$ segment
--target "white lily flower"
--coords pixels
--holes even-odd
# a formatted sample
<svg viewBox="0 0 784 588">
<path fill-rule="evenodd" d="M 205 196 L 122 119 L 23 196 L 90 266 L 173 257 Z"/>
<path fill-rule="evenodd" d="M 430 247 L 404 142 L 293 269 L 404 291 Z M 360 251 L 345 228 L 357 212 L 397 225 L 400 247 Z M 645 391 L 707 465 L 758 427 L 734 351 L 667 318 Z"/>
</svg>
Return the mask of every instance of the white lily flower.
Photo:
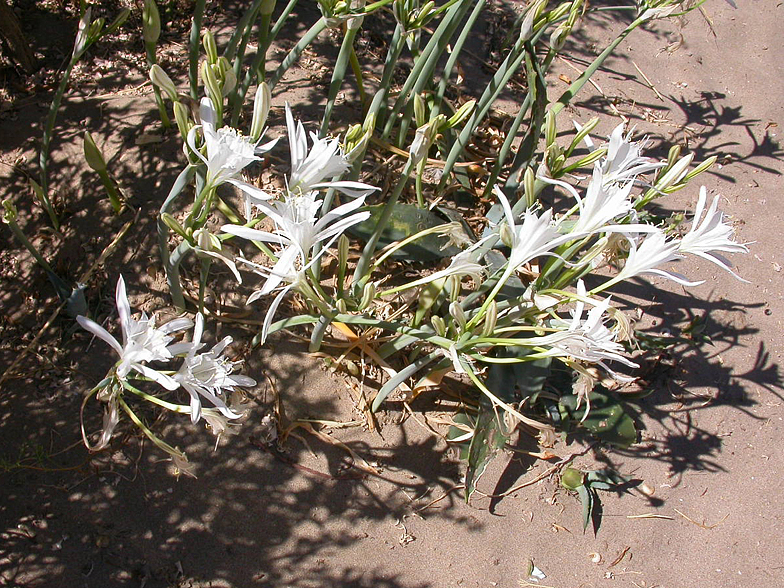
<svg viewBox="0 0 784 588">
<path fill-rule="evenodd" d="M 175 319 L 159 327 L 155 328 L 155 318 L 142 313 L 138 320 L 132 318 L 124 280 L 120 275 L 116 289 L 116 304 L 120 320 L 123 337 L 122 345 L 104 328 L 87 317 L 80 316 L 76 319 L 79 325 L 110 345 L 121 356 L 116 368 L 117 376 L 122 379 L 126 377 L 129 371 L 134 370 L 155 381 L 169 390 L 175 390 L 179 385 L 168 376 L 149 367 L 143 363 L 169 360 L 182 349 L 182 344 L 168 345 L 175 338 L 169 334 L 190 328 L 194 323 L 188 318 Z"/>
<path fill-rule="evenodd" d="M 350 162 L 342 152 L 339 141 L 335 139 L 320 139 L 316 133 L 311 133 L 312 147 L 308 152 L 306 133 L 301 121 L 295 121 L 288 103 L 286 103 L 285 110 L 291 157 L 291 171 L 288 183 L 288 191 L 303 194 L 322 188 L 333 188 L 351 197 L 364 197 L 378 188 L 360 182 L 350 181 L 325 181 L 325 179 L 341 174 L 350 167 Z"/>
<path fill-rule="evenodd" d="M 232 392 L 235 387 L 255 386 L 256 381 L 249 377 L 241 375 L 232 375 L 232 371 L 241 362 L 233 362 L 223 356 L 223 352 L 232 341 L 231 337 L 227 336 L 206 353 L 197 353 L 204 345 L 201 341 L 204 325 L 203 314 L 197 313 L 192 343 L 180 369 L 173 377 L 174 381 L 191 395 L 191 419 L 194 424 L 201 418 L 201 397 L 207 398 L 226 418 L 239 419 L 242 415 L 231 410 L 222 396 L 225 391 Z"/>
<path fill-rule="evenodd" d="M 610 298 L 608 297 L 588 311 L 587 316 L 583 319 L 585 304 L 584 300 L 578 300 L 572 313 L 572 319 L 566 332 L 565 337 L 552 344 L 554 348 L 572 357 L 586 362 L 599 364 L 614 376 L 616 374 L 605 365 L 603 361 L 617 361 L 632 368 L 640 367 L 623 355 L 625 351 L 623 347 L 616 339 L 617 333 L 609 329 L 605 325 L 607 319 L 606 314 L 610 306 Z M 579 280 L 577 286 L 577 292 L 582 298 L 586 297 L 586 289 L 583 281 Z"/>
<path fill-rule="evenodd" d="M 206 181 L 209 186 L 215 187 L 225 182 L 236 179 L 244 168 L 254 161 L 260 160 L 259 154 L 269 151 L 276 144 L 277 139 L 260 146 L 250 137 L 244 136 L 236 129 L 226 126 L 216 129 L 216 111 L 210 98 L 206 97 L 200 101 L 200 111 L 201 125 L 194 126 L 189 132 L 186 140 L 187 146 L 208 166 Z M 201 128 L 207 152 L 206 158 L 196 145 L 196 131 Z"/>
<path fill-rule="evenodd" d="M 644 274 L 656 274 L 667 278 L 687 287 L 701 284 L 705 281 L 691 282 L 682 275 L 674 272 L 662 270 L 656 267 L 668 262 L 683 258 L 679 251 L 680 243 L 676 240 L 667 241 L 665 234 L 660 230 L 645 237 L 641 244 L 636 243 L 634 239 L 629 239 L 630 247 L 629 255 L 623 268 L 613 280 L 617 282 Z"/>
<path fill-rule="evenodd" d="M 549 254 L 556 247 L 575 238 L 575 234 L 560 235 L 555 228 L 552 221 L 552 210 L 547 210 L 540 217 L 531 209 L 526 211 L 521 225 L 516 225 L 510 204 L 503 192 L 496 185 L 495 192 L 503 207 L 511 239 L 511 250 L 508 262 L 509 271 L 514 271 L 533 259 L 542 255 Z"/>
<path fill-rule="evenodd" d="M 251 303 L 260 297 L 270 293 L 284 283 L 288 283 L 276 297 L 267 312 L 262 331 L 262 341 L 266 340 L 266 336 L 273 317 L 285 294 L 305 280 L 304 272 L 318 260 L 346 229 L 369 218 L 370 212 L 353 212 L 364 204 L 364 196 L 335 208 L 320 218 L 316 218 L 321 206 L 321 200 L 317 199 L 313 191 L 302 194 L 288 193 L 282 201 L 262 202 L 256 204 L 276 223 L 276 231 L 273 233 L 236 225 L 223 225 L 222 231 L 247 239 L 275 243 L 285 247 L 278 255 L 278 260 L 271 269 L 243 259 L 238 260 L 251 268 L 254 272 L 267 278 L 264 286 L 249 297 L 247 303 Z M 326 242 L 316 253 L 312 251 L 317 243 Z"/>
<path fill-rule="evenodd" d="M 613 131 L 610 136 L 607 154 L 602 163 L 602 173 L 605 184 L 616 182 L 625 182 L 633 179 L 638 175 L 663 167 L 664 163 L 653 161 L 649 158 L 640 156 L 650 141 L 646 139 L 636 142 L 630 140 L 632 133 L 631 129 L 624 137 L 623 131 L 625 126 L 622 122 Z"/>
<path fill-rule="evenodd" d="M 732 264 L 718 252 L 735 253 L 748 253 L 748 245 L 735 242 L 733 238 L 733 228 L 723 222 L 723 213 L 718 210 L 719 195 L 717 195 L 703 217 L 707 196 L 706 188 L 702 186 L 700 191 L 697 205 L 689 232 L 684 236 L 680 242 L 678 250 L 683 253 L 690 253 L 701 257 L 717 265 L 730 273 L 740 281 L 749 283 L 731 270 Z"/>
<path fill-rule="evenodd" d="M 653 225 L 641 224 L 627 224 L 613 225 L 607 224 L 618 218 L 633 213 L 633 203 L 629 197 L 634 181 L 628 181 L 624 184 L 606 183 L 602 165 L 598 161 L 594 167 L 592 178 L 587 188 L 585 198 L 581 198 L 574 187 L 565 182 L 546 177 L 539 177 L 541 181 L 562 187 L 574 196 L 577 201 L 579 212 L 579 218 L 571 230 L 574 235 L 588 235 L 599 232 L 651 232 L 657 230 Z"/>
<path fill-rule="evenodd" d="M 302 266 L 310 262 L 311 250 L 317 243 L 327 241 L 321 252 L 314 257 L 319 257 L 346 229 L 369 218 L 369 211 L 352 213 L 364 204 L 364 196 L 336 207 L 320 218 L 317 217 L 322 201 L 316 198 L 316 192 L 298 193 L 285 194 L 283 200 L 269 201 L 257 201 L 255 205 L 276 223 L 276 232 L 272 233 L 235 225 L 223 225 L 222 231 L 251 240 L 270 242 L 293 247 Z M 296 256 L 291 262 L 296 262 Z M 284 274 L 291 273 L 285 270 Z"/>
</svg>

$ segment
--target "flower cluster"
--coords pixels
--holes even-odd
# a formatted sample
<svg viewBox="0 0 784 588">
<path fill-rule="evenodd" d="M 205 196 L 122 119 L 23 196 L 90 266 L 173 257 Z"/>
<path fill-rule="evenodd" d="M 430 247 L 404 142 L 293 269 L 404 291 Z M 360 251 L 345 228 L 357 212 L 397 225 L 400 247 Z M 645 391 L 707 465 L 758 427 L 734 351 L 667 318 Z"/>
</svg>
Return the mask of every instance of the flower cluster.
<svg viewBox="0 0 784 588">
<path fill-rule="evenodd" d="M 154 318 L 142 313 L 138 319 L 132 316 L 124 279 L 120 275 L 116 289 L 116 306 L 119 316 L 123 342 L 121 343 L 103 327 L 87 317 L 80 316 L 76 319 L 80 326 L 110 345 L 119 358 L 107 377 L 95 390 L 98 399 L 106 403 L 104 423 L 99 442 L 91 449 L 98 450 L 107 445 L 119 420 L 119 408 L 123 409 L 135 421 L 139 420 L 122 397 L 125 392 L 131 392 L 156 404 L 175 411 L 189 413 L 195 425 L 203 415 L 216 431 L 215 423 L 227 419 L 237 419 L 243 416 L 228 405 L 228 395 L 238 387 L 251 387 L 257 383 L 252 378 L 232 373 L 239 364 L 225 356 L 225 350 L 233 339 L 228 336 L 208 351 L 203 351 L 204 319 L 202 313 L 197 313 L 195 322 L 187 318 L 177 318 L 157 327 Z M 190 406 L 176 405 L 139 390 L 131 380 L 152 380 L 169 392 L 183 388 L 190 396 Z M 175 334 L 194 327 L 191 342 L 174 342 Z M 182 453 L 171 448 L 156 437 L 152 440 L 181 460 Z M 179 360 L 181 364 L 177 371 L 160 367 Z M 202 400 L 210 401 L 211 408 L 202 408 Z M 150 435 L 149 430 L 143 427 L 144 432 Z"/>
</svg>

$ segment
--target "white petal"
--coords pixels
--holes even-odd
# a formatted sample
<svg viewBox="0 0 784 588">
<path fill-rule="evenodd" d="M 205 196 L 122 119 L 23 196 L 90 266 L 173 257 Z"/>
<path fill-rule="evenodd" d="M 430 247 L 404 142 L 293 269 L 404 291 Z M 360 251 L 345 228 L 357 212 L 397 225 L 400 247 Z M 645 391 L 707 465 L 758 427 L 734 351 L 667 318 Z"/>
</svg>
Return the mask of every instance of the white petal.
<svg viewBox="0 0 784 588">
<path fill-rule="evenodd" d="M 98 337 L 107 343 L 121 356 L 122 356 L 123 349 L 119 342 L 101 326 L 90 319 L 80 315 L 76 317 L 76 319 L 79 325 L 86 330 L 90 331 L 94 335 Z"/>
<path fill-rule="evenodd" d="M 125 283 L 122 275 L 120 275 L 116 287 L 116 305 L 120 320 L 124 343 L 128 342 L 129 332 L 129 328 L 131 319 L 130 314 L 130 306 L 127 297 Z"/>
</svg>

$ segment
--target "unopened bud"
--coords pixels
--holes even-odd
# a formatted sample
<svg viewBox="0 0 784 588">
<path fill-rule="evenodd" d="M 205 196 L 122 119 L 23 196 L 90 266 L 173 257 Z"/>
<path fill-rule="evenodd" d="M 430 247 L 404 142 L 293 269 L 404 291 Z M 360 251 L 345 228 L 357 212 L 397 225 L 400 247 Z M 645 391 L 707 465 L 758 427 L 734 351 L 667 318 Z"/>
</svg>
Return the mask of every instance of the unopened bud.
<svg viewBox="0 0 784 588">
<path fill-rule="evenodd" d="M 709 158 L 699 165 L 693 170 L 684 176 L 683 179 L 684 182 L 688 181 L 711 168 L 717 161 L 718 157 L 714 155 Z"/>
<path fill-rule="evenodd" d="M 455 321 L 459 327 L 459 331 L 461 332 L 465 331 L 467 323 L 467 319 L 464 311 L 461 305 L 456 301 L 452 301 L 449 306 L 449 312 L 452 317 Z"/>
<path fill-rule="evenodd" d="M 189 110 L 185 105 L 178 101 L 173 101 L 173 111 L 177 125 L 183 139 L 185 140 L 192 126 L 191 120 L 189 116 Z"/>
<path fill-rule="evenodd" d="M 376 287 L 374 283 L 370 282 L 365 285 L 360 303 L 358 309 L 361 311 L 365 310 L 371 303 L 375 297 L 376 293 Z"/>
<path fill-rule="evenodd" d="M 237 84 L 237 80 L 236 75 L 233 69 L 229 69 L 224 72 L 223 79 L 222 90 L 222 94 L 224 97 L 229 95 L 236 86 Z"/>
<path fill-rule="evenodd" d="M 15 221 L 18 213 L 16 208 L 13 204 L 10 199 L 4 199 L 3 202 L 4 211 L 3 216 L 3 223 L 9 224 Z"/>
<path fill-rule="evenodd" d="M 347 312 L 347 304 L 345 299 L 341 298 L 336 301 L 335 306 L 339 313 L 344 314 L 348 313 Z"/>
<path fill-rule="evenodd" d="M 209 62 L 203 61 L 201 67 L 202 81 L 208 94 L 216 109 L 222 105 L 222 95 L 221 90 L 216 78 L 215 73 Z"/>
<path fill-rule="evenodd" d="M 344 273 L 347 267 L 350 243 L 348 238 L 345 234 L 341 234 L 339 238 L 337 243 L 338 255 L 338 268 Z"/>
<path fill-rule="evenodd" d="M 521 26 L 519 41 L 524 42 L 528 40 L 533 36 L 534 30 L 534 23 L 541 13 L 545 5 L 547 0 L 538 0 L 535 4 L 530 7 L 526 13 Z"/>
<path fill-rule="evenodd" d="M 413 103 L 414 119 L 417 127 L 423 126 L 426 122 L 426 107 L 424 97 L 418 93 L 414 95 Z"/>
<path fill-rule="evenodd" d="M 190 240 L 189 234 L 175 218 L 171 214 L 167 213 L 161 213 L 161 219 L 164 223 L 169 228 L 182 237 L 186 239 Z"/>
<path fill-rule="evenodd" d="M 492 300 L 486 312 L 484 319 L 484 323 L 482 333 L 482 337 L 489 337 L 493 335 L 496 327 L 498 314 L 496 301 Z"/>
<path fill-rule="evenodd" d="M 545 118 L 545 142 L 546 148 L 554 144 L 556 140 L 557 136 L 557 131 L 555 117 L 552 110 L 551 110 L 546 113 Z"/>
<path fill-rule="evenodd" d="M 470 100 L 462 105 L 447 121 L 446 125 L 450 128 L 453 128 L 462 123 L 473 114 L 476 104 L 476 100 Z"/>
<path fill-rule="evenodd" d="M 431 324 L 433 327 L 437 335 L 443 337 L 446 335 L 446 326 L 445 322 L 442 317 L 437 315 L 433 315 L 430 320 Z"/>
<path fill-rule="evenodd" d="M 161 30 L 161 25 L 159 12 L 155 0 L 144 0 L 144 3 L 142 12 L 143 38 L 146 44 L 156 44 L 159 38 Z"/>
<path fill-rule="evenodd" d="M 105 24 L 105 18 L 101 17 L 92 22 L 89 26 L 87 36 L 89 41 L 92 42 L 96 41 L 101 35 L 101 33 Z"/>
<path fill-rule="evenodd" d="M 680 182 L 684 177 L 694 157 L 693 153 L 690 154 L 681 158 L 656 182 L 655 187 L 658 190 L 662 191 L 667 189 Z"/>
<path fill-rule="evenodd" d="M 83 150 L 86 162 L 90 168 L 97 172 L 104 171 L 107 169 L 106 163 L 101 151 L 95 143 L 89 131 L 85 131 L 83 139 Z"/>
<path fill-rule="evenodd" d="M 107 34 L 112 33 L 118 29 L 126 22 L 130 15 L 131 11 L 127 7 L 119 13 L 111 23 L 107 29 Z"/>
<path fill-rule="evenodd" d="M 153 84 L 161 89 L 173 101 L 177 101 L 177 91 L 176 87 L 171 79 L 168 75 L 158 64 L 154 64 L 150 70 L 150 78 Z"/>
<path fill-rule="evenodd" d="M 507 247 L 512 248 L 514 240 L 514 236 L 510 227 L 507 223 L 503 223 L 500 227 L 499 232 L 499 236 L 503 244 Z"/>
<path fill-rule="evenodd" d="M 74 55 L 80 54 L 86 48 L 88 40 L 88 35 L 91 19 L 91 7 L 88 7 L 85 11 L 80 20 L 78 26 L 78 30 L 74 46 Z"/>
<path fill-rule="evenodd" d="M 208 29 L 203 33 L 202 40 L 203 45 L 209 64 L 215 64 L 218 60 L 218 55 L 216 43 L 213 35 Z"/>
<path fill-rule="evenodd" d="M 255 96 L 251 128 L 251 136 L 254 141 L 258 141 L 263 133 L 271 106 L 271 90 L 266 82 L 263 82 L 258 85 Z"/>
<path fill-rule="evenodd" d="M 536 196 L 535 185 L 536 178 L 535 177 L 535 173 L 532 167 L 528 166 L 525 171 L 523 180 L 524 192 L 527 206 L 530 207 L 535 203 Z"/>
</svg>

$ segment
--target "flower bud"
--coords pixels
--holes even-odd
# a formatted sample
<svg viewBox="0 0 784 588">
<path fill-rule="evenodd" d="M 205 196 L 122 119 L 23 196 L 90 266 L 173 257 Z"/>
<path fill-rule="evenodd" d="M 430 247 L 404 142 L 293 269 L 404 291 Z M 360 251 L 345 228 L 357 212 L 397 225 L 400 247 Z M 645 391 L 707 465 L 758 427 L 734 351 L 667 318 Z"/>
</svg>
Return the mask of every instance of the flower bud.
<svg viewBox="0 0 784 588">
<path fill-rule="evenodd" d="M 336 300 L 335 306 L 339 313 L 344 314 L 348 313 L 347 312 L 347 304 L 345 299 L 341 298 L 340 298 Z"/>
<path fill-rule="evenodd" d="M 345 275 L 348 259 L 350 243 L 348 238 L 345 234 L 341 234 L 337 241 L 338 257 L 338 271 L 343 275 Z"/>
<path fill-rule="evenodd" d="M 105 24 L 105 19 L 102 17 L 97 19 L 91 23 L 88 29 L 87 37 L 89 42 L 93 42 L 97 40 L 101 35 L 101 33 Z"/>
<path fill-rule="evenodd" d="M 693 153 L 690 154 L 681 158 L 666 171 L 661 178 L 656 181 L 655 188 L 660 191 L 663 191 L 682 181 L 694 157 Z"/>
<path fill-rule="evenodd" d="M 530 7 L 526 13 L 522 23 L 519 38 L 519 42 L 524 42 L 529 40 L 533 36 L 535 20 L 539 17 L 545 5 L 547 0 L 538 0 L 535 4 Z"/>
<path fill-rule="evenodd" d="M 78 26 L 78 30 L 74 46 L 73 54 L 75 55 L 79 54 L 85 50 L 88 42 L 88 31 L 91 19 L 91 7 L 88 7 L 85 11 L 80 20 Z"/>
<path fill-rule="evenodd" d="M 523 181 L 524 191 L 527 207 L 532 207 L 536 199 L 535 182 L 536 182 L 535 173 L 532 167 L 528 166 L 525 171 Z"/>
<path fill-rule="evenodd" d="M 459 276 L 453 275 L 447 277 L 446 285 L 449 292 L 449 299 L 454 302 L 459 297 L 461 290 L 461 281 Z"/>
<path fill-rule="evenodd" d="M 546 147 L 548 147 L 555 143 L 557 136 L 557 130 L 556 125 L 555 116 L 551 110 L 546 113 L 544 125 L 545 125 L 545 143 Z"/>
<path fill-rule="evenodd" d="M 414 117 L 417 127 L 420 127 L 426 123 L 426 107 L 424 99 L 421 94 L 418 93 L 414 95 L 413 103 Z"/>
<path fill-rule="evenodd" d="M 446 125 L 450 128 L 453 128 L 462 123 L 473 114 L 476 104 L 476 100 L 470 100 L 462 105 L 447 121 Z"/>
<path fill-rule="evenodd" d="M 236 75 L 233 69 L 229 68 L 224 72 L 223 77 L 222 92 L 222 96 L 228 96 L 237 85 L 237 80 Z"/>
<path fill-rule="evenodd" d="M 15 221 L 18 213 L 16 208 L 13 204 L 10 199 L 5 199 L 2 203 L 4 208 L 3 219 L 3 223 L 9 224 Z"/>
<path fill-rule="evenodd" d="M 257 88 L 254 103 L 250 135 L 254 141 L 258 141 L 263 133 L 271 106 L 271 91 L 267 82 L 261 82 Z"/>
<path fill-rule="evenodd" d="M 219 109 L 223 103 L 221 90 L 211 64 L 206 61 L 203 61 L 201 67 L 201 77 L 207 93 L 209 97 L 212 101 L 215 108 Z"/>
<path fill-rule="evenodd" d="M 376 293 L 376 287 L 374 283 L 370 282 L 365 285 L 360 303 L 358 309 L 361 311 L 365 310 L 371 303 L 375 297 Z"/>
<path fill-rule="evenodd" d="M 83 141 L 83 150 L 86 162 L 90 168 L 97 172 L 104 171 L 107 169 L 106 163 L 101 151 L 95 143 L 89 131 L 85 131 Z"/>
<path fill-rule="evenodd" d="M 464 332 L 466 328 L 467 322 L 467 318 L 463 309 L 461 305 L 456 301 L 452 301 L 449 306 L 449 312 L 452 317 L 455 321 L 458 326 L 460 332 Z"/>
<path fill-rule="evenodd" d="M 189 116 L 189 110 L 185 105 L 178 101 L 173 101 L 173 111 L 177 125 L 183 139 L 184 140 L 187 136 L 192 126 L 191 120 Z"/>
<path fill-rule="evenodd" d="M 437 335 L 443 337 L 446 335 L 446 326 L 443 318 L 437 315 L 433 315 L 430 320 L 433 327 Z"/>
<path fill-rule="evenodd" d="M 186 230 L 182 226 L 171 214 L 167 213 L 161 213 L 161 219 L 167 227 L 184 238 L 190 241 L 190 238 Z"/>
<path fill-rule="evenodd" d="M 142 12 L 143 38 L 146 44 L 156 44 L 159 38 L 161 30 L 161 25 L 159 12 L 155 0 L 144 0 L 144 3 Z"/>
<path fill-rule="evenodd" d="M 499 236 L 503 244 L 507 247 L 512 248 L 514 239 L 510 226 L 505 222 L 500 226 L 499 232 Z"/>
<path fill-rule="evenodd" d="M 717 161 L 718 157 L 714 155 L 709 158 L 702 163 L 698 165 L 695 169 L 688 173 L 683 177 L 683 182 L 686 182 L 692 179 L 698 175 L 711 168 Z"/>
<path fill-rule="evenodd" d="M 177 101 L 177 91 L 176 87 L 171 79 L 168 75 L 158 64 L 154 64 L 150 70 L 150 78 L 152 83 L 166 93 L 167 96 L 173 101 Z"/>
<path fill-rule="evenodd" d="M 497 310 L 497 304 L 495 300 L 492 300 L 486 312 L 484 319 L 484 323 L 482 333 L 483 338 L 492 336 L 496 328 L 498 311 Z"/>
<path fill-rule="evenodd" d="M 213 34 L 209 30 L 205 30 L 202 37 L 202 41 L 205 52 L 209 63 L 214 65 L 218 60 L 218 55 L 216 43 Z"/>
<path fill-rule="evenodd" d="M 563 487 L 573 491 L 584 485 L 584 475 L 581 471 L 567 466 L 562 473 L 560 482 Z"/>
</svg>

